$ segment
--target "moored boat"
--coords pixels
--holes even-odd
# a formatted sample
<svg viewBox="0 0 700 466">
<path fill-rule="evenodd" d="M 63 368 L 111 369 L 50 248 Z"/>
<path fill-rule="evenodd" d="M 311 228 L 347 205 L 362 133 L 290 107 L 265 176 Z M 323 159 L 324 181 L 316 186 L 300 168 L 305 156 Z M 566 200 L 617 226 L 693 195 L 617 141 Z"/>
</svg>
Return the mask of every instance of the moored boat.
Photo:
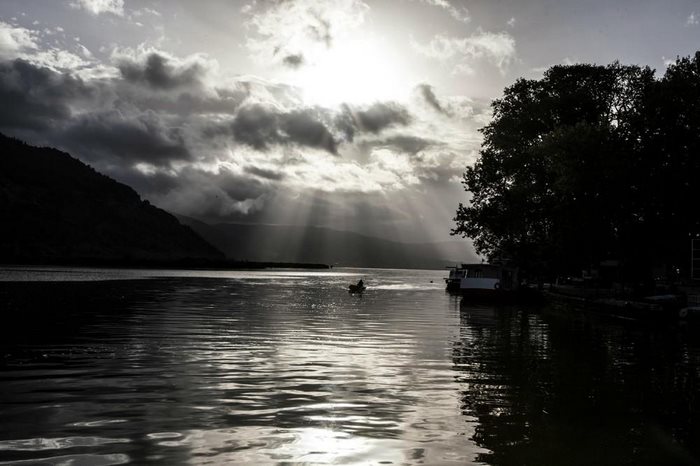
<svg viewBox="0 0 700 466">
<path fill-rule="evenodd" d="M 450 268 L 449 276 L 445 279 L 447 291 L 459 292 L 466 297 L 482 298 L 489 299 L 494 298 L 499 299 L 513 295 L 518 289 L 519 285 L 517 268 L 509 267 L 498 264 L 478 263 L 474 264 L 463 264 Z"/>
</svg>

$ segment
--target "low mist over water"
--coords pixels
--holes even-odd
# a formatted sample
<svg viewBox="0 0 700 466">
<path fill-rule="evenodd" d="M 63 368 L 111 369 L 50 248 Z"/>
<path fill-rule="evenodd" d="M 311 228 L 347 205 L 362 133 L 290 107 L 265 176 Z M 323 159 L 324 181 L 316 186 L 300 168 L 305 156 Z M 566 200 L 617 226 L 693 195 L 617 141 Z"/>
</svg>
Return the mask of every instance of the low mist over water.
<svg viewBox="0 0 700 466">
<path fill-rule="evenodd" d="M 10 317 L 0 332 L 0 461 L 23 464 L 74 462 L 78 464 L 164 463 L 233 464 L 305 463 L 383 464 L 697 464 L 699 347 L 696 330 L 672 325 L 652 328 L 638 323 L 589 317 L 562 308 L 469 306 L 443 291 L 442 271 L 343 269 L 336 271 L 213 272 L 74 269 L 3 269 L 0 296 Z M 362 295 L 349 295 L 346 286 L 363 278 L 368 288 Z M 10 281 L 34 276 L 44 281 Z"/>
</svg>

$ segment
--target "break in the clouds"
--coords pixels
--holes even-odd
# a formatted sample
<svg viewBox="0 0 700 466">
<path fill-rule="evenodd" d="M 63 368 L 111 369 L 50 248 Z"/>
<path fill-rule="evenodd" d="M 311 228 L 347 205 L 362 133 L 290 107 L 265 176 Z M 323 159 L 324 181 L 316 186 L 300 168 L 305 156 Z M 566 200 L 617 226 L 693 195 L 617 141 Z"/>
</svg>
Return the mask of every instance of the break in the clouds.
<svg viewBox="0 0 700 466">
<path fill-rule="evenodd" d="M 418 86 L 418 90 L 425 101 L 431 108 L 439 113 L 446 115 L 450 115 L 449 111 L 438 99 L 434 91 L 433 87 L 428 84 L 423 83 Z"/>
<path fill-rule="evenodd" d="M 184 63 L 178 63 L 171 57 L 155 52 L 151 52 L 146 55 L 142 62 L 129 58 L 119 58 L 117 65 L 120 73 L 125 80 L 145 84 L 155 89 L 170 89 L 181 86 L 196 84 L 204 72 L 204 66 L 195 58 Z"/>
<path fill-rule="evenodd" d="M 301 67 L 304 63 L 304 56 L 300 53 L 288 55 L 283 58 L 283 63 L 288 66 L 294 68 Z"/>
<path fill-rule="evenodd" d="M 260 104 L 251 104 L 239 109 L 230 125 L 230 133 L 237 142 L 248 145 L 260 151 L 269 150 L 271 146 L 288 145 L 296 145 L 301 147 L 321 149 L 336 156 L 338 143 L 328 128 L 321 120 L 320 112 L 314 109 L 303 108 L 289 112 L 279 112 L 272 108 L 266 107 Z"/>
<path fill-rule="evenodd" d="M 348 121 L 351 123 L 349 130 L 353 134 L 357 131 L 375 133 L 379 133 L 385 129 L 394 126 L 405 126 L 409 124 L 411 120 L 411 115 L 404 107 L 397 103 L 393 102 L 387 102 L 383 103 L 376 103 L 364 109 L 356 109 L 346 105 L 344 111 Z"/>
<path fill-rule="evenodd" d="M 86 157 L 99 160 L 108 158 L 125 163 L 146 163 L 159 166 L 170 166 L 171 162 L 190 160 L 191 155 L 184 138 L 184 129 L 172 124 L 154 112 L 146 112 L 127 115 L 117 109 L 100 112 L 91 112 L 76 117 L 60 129 L 59 136 L 65 144 L 78 149 Z"/>
</svg>

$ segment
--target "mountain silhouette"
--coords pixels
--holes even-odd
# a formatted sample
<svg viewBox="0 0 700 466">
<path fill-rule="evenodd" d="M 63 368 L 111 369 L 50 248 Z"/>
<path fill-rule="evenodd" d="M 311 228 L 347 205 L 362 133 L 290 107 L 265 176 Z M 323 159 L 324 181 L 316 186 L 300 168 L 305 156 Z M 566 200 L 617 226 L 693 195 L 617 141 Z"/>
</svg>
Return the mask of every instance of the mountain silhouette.
<svg viewBox="0 0 700 466">
<path fill-rule="evenodd" d="M 106 176 L 67 154 L 56 149 L 34 147 L 0 134 L 0 217 L 4 226 L 0 230 L 0 263 L 111 263 L 130 264 L 195 260 L 221 260 L 225 256 L 189 228 L 180 224 L 174 216 L 141 199 L 133 189 Z"/>
</svg>

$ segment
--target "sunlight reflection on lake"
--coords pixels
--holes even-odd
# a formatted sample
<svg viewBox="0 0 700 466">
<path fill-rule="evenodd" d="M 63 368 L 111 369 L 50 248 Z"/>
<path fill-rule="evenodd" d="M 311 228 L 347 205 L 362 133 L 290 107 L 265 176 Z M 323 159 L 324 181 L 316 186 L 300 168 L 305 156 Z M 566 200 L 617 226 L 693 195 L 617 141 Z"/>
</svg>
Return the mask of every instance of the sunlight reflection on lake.
<svg viewBox="0 0 700 466">
<path fill-rule="evenodd" d="M 49 268 L 4 268 L 0 274 L 6 281 L 4 294 L 21 301 L 13 305 L 36 313 L 41 319 L 18 320 L 12 339 L 1 346 L 5 360 L 0 375 L 8 396 L 0 411 L 0 433 L 10 446 L 35 442 L 36 438 L 93 432 L 130 442 L 117 448 L 106 443 L 81 446 L 86 454 L 126 454 L 131 462 L 158 460 L 171 464 L 203 461 L 245 463 L 296 462 L 362 464 L 370 462 L 413 463 L 424 461 L 465 463 L 481 449 L 467 439 L 474 433 L 471 421 L 458 410 L 460 391 L 453 381 L 450 343 L 459 320 L 457 300 L 442 291 L 443 272 L 351 269 L 329 271 L 303 270 L 248 271 L 169 271 Z M 349 294 L 346 287 L 363 277 L 369 288 L 362 296 Z M 9 447 L 10 459 L 23 460 L 31 456 L 24 450 Z M 57 458 L 74 447 L 55 443 Z M 39 333 L 31 326 L 40 320 L 45 323 Z M 40 281 L 30 284 L 16 282 L 29 277 Z M 35 423 L 25 416 L 40 413 Z M 70 285 L 55 280 L 79 281 Z"/>
<path fill-rule="evenodd" d="M 14 464 L 145 464 L 268 464 L 272 463 L 359 464 L 524 464 L 556 465 L 561 464 L 657 464 L 665 457 L 681 465 L 698 456 L 695 443 L 700 355 L 695 330 L 595 320 L 546 308 L 475 306 L 443 292 L 442 271 L 344 269 L 329 271 L 169 271 L 49 268 L 3 268 L 0 301 L 10 319 L 0 329 L 0 460 Z M 347 286 L 361 278 L 369 285 L 364 294 L 349 294 Z M 40 281 L 21 282 L 31 276 Z"/>
</svg>

